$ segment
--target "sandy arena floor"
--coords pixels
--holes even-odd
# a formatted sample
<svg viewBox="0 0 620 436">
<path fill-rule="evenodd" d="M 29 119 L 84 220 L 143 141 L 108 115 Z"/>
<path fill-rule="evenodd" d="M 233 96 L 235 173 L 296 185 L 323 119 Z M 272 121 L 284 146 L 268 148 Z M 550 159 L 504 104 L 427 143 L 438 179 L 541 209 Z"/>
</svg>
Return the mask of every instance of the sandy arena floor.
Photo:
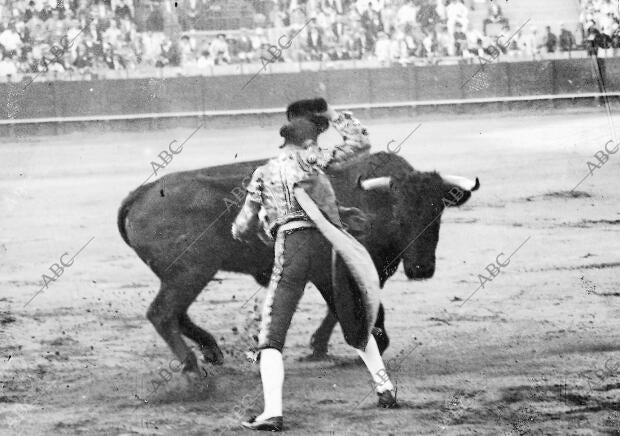
<svg viewBox="0 0 620 436">
<path fill-rule="evenodd" d="M 586 162 L 611 139 L 611 126 L 620 122 L 601 113 L 561 113 L 539 116 L 446 116 L 427 121 L 403 144 L 401 153 L 417 168 L 481 178 L 482 187 L 465 207 L 444 213 L 438 249 L 436 277 L 424 282 L 408 282 L 401 270 L 383 289 L 391 344 L 385 359 L 392 359 L 402 410 L 376 410 L 365 369 L 357 365 L 338 328 L 331 341 L 332 361 L 307 363 L 297 360 L 309 352 L 308 340 L 325 312 L 318 292 L 309 288 L 293 321 L 285 355 L 285 419 L 289 434 L 620 434 L 620 193 L 619 188 L 620 152 L 589 176 Z M 170 369 L 171 353 L 144 315 L 158 287 L 158 280 L 121 239 L 116 228 L 116 210 L 126 194 L 150 175 L 150 163 L 173 139 L 184 140 L 191 128 L 139 133 L 77 134 L 0 142 L 0 434 L 187 434 L 242 433 L 238 419 L 262 408 L 258 369 L 241 358 L 242 339 L 232 331 L 243 326 L 250 305 L 241 306 L 258 288 L 250 277 L 220 272 L 189 311 L 192 318 L 217 336 L 228 357 L 224 367 L 211 368 L 206 387 Z M 280 142 L 277 126 L 199 131 L 162 173 L 271 156 Z M 400 142 L 420 121 L 402 118 L 389 123 L 384 119 L 368 123 L 375 150 L 384 149 L 391 139 Z M 461 307 L 462 302 L 481 284 L 478 275 L 501 253 L 509 255 L 523 243 L 506 268 Z M 88 244 L 57 280 L 24 307 L 43 284 L 42 275 L 67 252 L 64 261 Z"/>
</svg>

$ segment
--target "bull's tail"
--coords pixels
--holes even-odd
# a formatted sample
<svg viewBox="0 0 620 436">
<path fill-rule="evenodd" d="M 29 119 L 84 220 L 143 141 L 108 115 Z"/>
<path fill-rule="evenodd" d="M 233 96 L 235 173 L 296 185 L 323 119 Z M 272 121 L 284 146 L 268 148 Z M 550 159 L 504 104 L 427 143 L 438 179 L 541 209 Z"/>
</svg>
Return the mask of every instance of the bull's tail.
<svg viewBox="0 0 620 436">
<path fill-rule="evenodd" d="M 131 207 L 136 200 L 140 197 L 142 193 L 150 187 L 150 183 L 149 185 L 142 185 L 130 193 L 123 201 L 120 206 L 117 218 L 117 225 L 121 236 L 127 245 L 131 246 L 127 233 L 127 230 L 125 225 L 125 221 Z"/>
</svg>

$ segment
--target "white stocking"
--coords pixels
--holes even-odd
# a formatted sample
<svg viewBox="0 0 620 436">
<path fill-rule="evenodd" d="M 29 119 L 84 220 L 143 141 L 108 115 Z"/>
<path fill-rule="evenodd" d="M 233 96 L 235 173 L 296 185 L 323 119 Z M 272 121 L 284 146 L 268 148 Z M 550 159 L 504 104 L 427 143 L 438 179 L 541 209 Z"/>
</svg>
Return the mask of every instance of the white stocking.
<svg viewBox="0 0 620 436">
<path fill-rule="evenodd" d="M 284 373 L 283 360 L 281 352 L 272 348 L 268 348 L 261 351 L 260 362 L 260 370 L 264 396 L 264 412 L 257 417 L 257 421 L 266 419 L 271 417 L 282 416 L 282 392 L 284 377 Z"/>
<path fill-rule="evenodd" d="M 364 362 L 371 375 L 376 387 L 376 391 L 379 393 L 389 390 L 393 390 L 394 386 L 389 378 L 377 345 L 374 336 L 371 335 L 365 350 L 363 351 L 356 349 L 356 350 Z"/>
</svg>

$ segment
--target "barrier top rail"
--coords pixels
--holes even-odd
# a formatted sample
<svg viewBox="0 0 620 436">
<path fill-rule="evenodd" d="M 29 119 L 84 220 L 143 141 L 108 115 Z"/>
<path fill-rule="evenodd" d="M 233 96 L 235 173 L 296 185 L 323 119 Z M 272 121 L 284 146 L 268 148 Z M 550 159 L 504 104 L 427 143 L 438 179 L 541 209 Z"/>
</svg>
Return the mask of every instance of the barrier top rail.
<svg viewBox="0 0 620 436">
<path fill-rule="evenodd" d="M 14 125 L 50 123 L 85 122 L 157 119 L 199 117 L 210 117 L 244 115 L 260 115 L 284 113 L 286 109 L 278 108 L 202 111 L 171 112 L 113 115 L 76 116 L 21 119 L 10 119 L 0 120 L 0 125 Z M 342 105 L 333 105 L 337 110 L 356 109 L 356 110 L 388 108 L 412 108 L 426 106 L 438 106 L 472 104 L 499 103 L 507 102 L 578 99 L 620 97 L 620 92 L 606 92 L 604 93 L 580 93 L 498 97 L 491 97 L 460 99 L 452 99 L 367 103 L 362 103 Z"/>
</svg>

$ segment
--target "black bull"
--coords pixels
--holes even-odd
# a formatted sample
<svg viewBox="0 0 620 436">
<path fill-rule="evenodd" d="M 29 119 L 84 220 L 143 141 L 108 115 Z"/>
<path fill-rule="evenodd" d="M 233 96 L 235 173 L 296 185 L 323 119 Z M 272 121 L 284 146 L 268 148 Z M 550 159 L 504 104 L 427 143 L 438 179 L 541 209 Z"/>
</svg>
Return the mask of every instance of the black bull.
<svg viewBox="0 0 620 436">
<path fill-rule="evenodd" d="M 170 174 L 135 190 L 123 202 L 118 213 L 118 226 L 123 239 L 154 272 L 161 280 L 161 289 L 147 311 L 148 318 L 179 360 L 184 361 L 186 371 L 197 371 L 197 359 L 182 337 L 195 341 L 206 360 L 218 364 L 222 362 L 223 355 L 213 336 L 192 322 L 187 313 L 188 308 L 217 272 L 221 270 L 251 274 L 262 287 L 268 284 L 273 261 L 272 248 L 257 239 L 248 243 L 238 242 L 231 237 L 231 225 L 243 202 L 243 182 L 247 182 L 254 169 L 266 161 L 254 161 Z M 341 206 L 358 208 L 366 214 L 366 235 L 361 241 L 367 248 L 378 270 L 382 286 L 395 272 L 402 259 L 406 276 L 411 279 L 431 278 L 435 269 L 435 252 L 438 240 L 441 214 L 446 206 L 461 206 L 480 185 L 466 187 L 443 178 L 436 173 L 416 171 L 402 158 L 392 153 L 379 152 L 327 171 Z M 316 357 L 325 354 L 330 335 L 337 322 L 329 312 L 312 337 L 311 344 Z M 372 190 L 366 181 L 383 176 L 383 186 Z M 379 334 L 378 341 L 382 351 L 388 346 L 387 335 Z M 383 330 L 383 309 L 376 325 Z"/>
</svg>

